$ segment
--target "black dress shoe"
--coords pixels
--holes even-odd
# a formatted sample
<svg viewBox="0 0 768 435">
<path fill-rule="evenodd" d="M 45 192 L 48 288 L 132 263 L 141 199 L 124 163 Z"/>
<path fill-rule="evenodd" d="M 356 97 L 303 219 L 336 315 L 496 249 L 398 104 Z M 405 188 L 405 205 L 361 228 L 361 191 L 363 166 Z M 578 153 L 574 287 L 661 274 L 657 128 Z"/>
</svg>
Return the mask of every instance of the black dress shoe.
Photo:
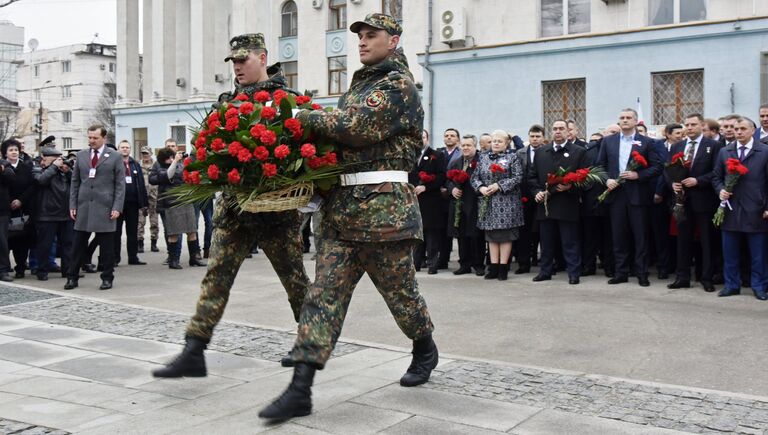
<svg viewBox="0 0 768 435">
<path fill-rule="evenodd" d="M 580 279 L 577 277 L 571 277 L 573 278 L 569 278 L 569 284 L 574 285 L 578 284 L 580 283 Z"/>
<path fill-rule="evenodd" d="M 42 281 L 47 281 L 48 279 L 48 275 L 46 274 L 38 273 L 37 276 L 37 280 Z"/>
<path fill-rule="evenodd" d="M 455 275 L 462 275 L 471 273 L 472 271 L 470 267 L 461 267 L 452 273 Z"/>
<path fill-rule="evenodd" d="M 724 288 L 718 293 L 718 297 L 726 297 L 740 294 L 740 289 L 732 289 Z"/>
<path fill-rule="evenodd" d="M 94 264 L 85 264 L 82 266 L 82 270 L 87 273 L 95 273 L 97 272 L 96 267 Z"/>
<path fill-rule="evenodd" d="M 11 273 L 4 272 L 6 273 L 0 273 L 0 281 L 8 282 L 12 282 L 13 280 L 13 279 L 10 274 Z"/>
<path fill-rule="evenodd" d="M 128 263 L 130 265 L 146 265 L 147 263 L 140 260 L 141 259 L 136 258 L 136 259 L 129 260 Z"/>
<path fill-rule="evenodd" d="M 438 268 L 436 268 L 430 267 L 428 270 L 428 274 L 431 275 L 437 274 Z"/>
<path fill-rule="evenodd" d="M 611 285 L 619 284 L 628 282 L 628 277 L 626 276 L 614 276 L 613 278 L 609 279 L 607 283 Z"/>
<path fill-rule="evenodd" d="M 713 283 L 704 281 L 700 283 L 702 284 L 702 286 L 706 292 L 714 292 L 715 290 Z"/>
<path fill-rule="evenodd" d="M 530 272 L 530 267 L 520 267 L 513 273 L 517 275 L 528 273 Z"/>
<path fill-rule="evenodd" d="M 638 277 L 638 284 L 643 287 L 647 287 L 650 286 L 650 283 L 647 277 Z"/>
<path fill-rule="evenodd" d="M 551 275 L 547 275 L 540 273 L 532 279 L 532 281 L 537 282 L 551 280 Z"/>
<path fill-rule="evenodd" d="M 604 273 L 605 277 L 612 278 L 615 276 L 614 272 L 609 270 L 606 270 Z"/>
<path fill-rule="evenodd" d="M 475 267 L 474 269 L 476 277 L 477 276 L 484 276 L 486 272 L 484 267 Z"/>
<path fill-rule="evenodd" d="M 668 290 L 669 289 L 690 288 L 690 283 L 689 281 L 675 280 L 674 282 L 667 285 Z"/>
<path fill-rule="evenodd" d="M 64 287 L 65 290 L 70 290 L 78 287 L 78 280 L 76 279 L 68 278 L 66 283 Z"/>
<path fill-rule="evenodd" d="M 57 273 L 61 273 L 62 271 L 61 267 L 58 265 L 54 263 L 49 267 L 49 272 Z"/>
<path fill-rule="evenodd" d="M 110 280 L 102 280 L 102 282 L 99 288 L 101 290 L 107 290 L 112 288 L 113 284 L 114 283 Z"/>
<path fill-rule="evenodd" d="M 766 291 L 762 290 L 753 289 L 754 294 L 756 299 L 761 300 L 763 301 L 768 300 L 768 294 L 766 294 Z"/>
</svg>

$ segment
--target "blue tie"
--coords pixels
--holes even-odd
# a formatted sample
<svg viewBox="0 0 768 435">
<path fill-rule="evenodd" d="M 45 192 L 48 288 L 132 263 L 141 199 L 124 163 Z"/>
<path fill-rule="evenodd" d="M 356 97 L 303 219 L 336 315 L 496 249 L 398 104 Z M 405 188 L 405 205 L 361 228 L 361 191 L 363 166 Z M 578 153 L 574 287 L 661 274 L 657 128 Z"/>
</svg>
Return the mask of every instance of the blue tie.
<svg viewBox="0 0 768 435">
<path fill-rule="evenodd" d="M 743 145 L 739 147 L 740 152 L 739 153 L 739 160 L 742 161 L 744 160 L 745 156 L 746 146 L 743 146 Z"/>
</svg>

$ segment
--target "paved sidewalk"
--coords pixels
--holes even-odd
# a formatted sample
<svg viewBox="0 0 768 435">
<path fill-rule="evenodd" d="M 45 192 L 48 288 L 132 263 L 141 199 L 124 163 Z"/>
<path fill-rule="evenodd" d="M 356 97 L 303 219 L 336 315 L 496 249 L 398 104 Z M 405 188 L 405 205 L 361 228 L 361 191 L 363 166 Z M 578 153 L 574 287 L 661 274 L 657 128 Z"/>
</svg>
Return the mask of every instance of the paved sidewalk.
<svg viewBox="0 0 768 435">
<path fill-rule="evenodd" d="M 410 361 L 408 350 L 367 343 L 341 343 L 329 365 L 316 376 L 313 415 L 277 425 L 267 425 L 257 417 L 258 410 L 285 388 L 292 372 L 277 363 L 293 341 L 291 331 L 227 322 L 219 327 L 208 355 L 209 377 L 194 379 L 156 380 L 149 373 L 180 350 L 179 333 L 187 316 L 163 311 L 80 298 L 58 293 L 0 287 L 0 433 L 55 434 L 179 433 L 246 434 L 261 432 L 295 434 L 421 433 L 514 434 L 665 434 L 677 431 L 700 433 L 768 433 L 768 398 L 635 381 L 566 371 L 530 367 L 444 355 L 429 384 L 407 390 L 396 383 Z"/>
</svg>

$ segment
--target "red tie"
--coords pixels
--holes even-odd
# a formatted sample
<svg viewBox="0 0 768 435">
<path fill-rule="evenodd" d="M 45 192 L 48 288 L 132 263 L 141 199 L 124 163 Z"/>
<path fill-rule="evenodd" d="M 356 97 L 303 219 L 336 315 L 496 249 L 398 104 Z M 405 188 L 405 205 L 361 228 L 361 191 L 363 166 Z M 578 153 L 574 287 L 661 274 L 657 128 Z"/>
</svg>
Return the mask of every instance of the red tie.
<svg viewBox="0 0 768 435">
<path fill-rule="evenodd" d="M 92 158 L 91 161 L 91 166 L 93 169 L 97 165 L 98 159 L 98 150 L 95 150 L 94 148 L 94 153 Z"/>
<path fill-rule="evenodd" d="M 125 174 L 126 176 L 130 176 L 131 175 L 130 172 L 129 163 L 127 162 L 125 162 Z"/>
</svg>

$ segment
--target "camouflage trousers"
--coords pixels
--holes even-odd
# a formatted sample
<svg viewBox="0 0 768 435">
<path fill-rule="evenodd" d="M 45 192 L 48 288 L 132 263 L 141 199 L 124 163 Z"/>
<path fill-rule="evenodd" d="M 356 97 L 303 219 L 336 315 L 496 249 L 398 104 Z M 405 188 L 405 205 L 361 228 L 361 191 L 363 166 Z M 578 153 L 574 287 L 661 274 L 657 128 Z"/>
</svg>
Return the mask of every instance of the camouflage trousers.
<svg viewBox="0 0 768 435">
<path fill-rule="evenodd" d="M 195 313 L 186 329 L 186 336 L 199 338 L 207 342 L 211 339 L 214 327 L 218 324 L 224 312 L 234 280 L 243 261 L 256 241 L 272 265 L 288 295 L 288 299 L 295 318 L 298 322 L 305 295 L 310 285 L 303 263 L 302 242 L 300 232 L 301 216 L 295 211 L 256 214 L 246 213 L 239 214 L 225 205 L 225 201 L 217 201 L 213 219 L 214 226 L 207 270 L 201 284 L 201 290 Z"/>
<path fill-rule="evenodd" d="M 139 213 L 138 228 L 137 236 L 139 241 L 143 241 L 144 239 L 145 228 L 147 219 L 149 220 L 150 224 L 150 234 L 151 240 L 157 240 L 159 235 L 158 216 L 156 208 L 156 200 L 154 201 L 150 201 L 147 215 L 145 217 L 143 213 Z"/>
<path fill-rule="evenodd" d="M 367 273 L 384 299 L 398 326 L 409 339 L 416 340 L 431 334 L 434 328 L 425 302 L 418 290 L 413 261 L 413 240 L 381 242 L 356 242 L 331 239 L 323 239 L 318 248 L 315 280 L 305 298 L 299 322 L 297 339 L 292 352 L 293 361 L 312 363 L 322 369 L 329 358 L 339 336 L 354 289 L 364 273 Z"/>
</svg>

